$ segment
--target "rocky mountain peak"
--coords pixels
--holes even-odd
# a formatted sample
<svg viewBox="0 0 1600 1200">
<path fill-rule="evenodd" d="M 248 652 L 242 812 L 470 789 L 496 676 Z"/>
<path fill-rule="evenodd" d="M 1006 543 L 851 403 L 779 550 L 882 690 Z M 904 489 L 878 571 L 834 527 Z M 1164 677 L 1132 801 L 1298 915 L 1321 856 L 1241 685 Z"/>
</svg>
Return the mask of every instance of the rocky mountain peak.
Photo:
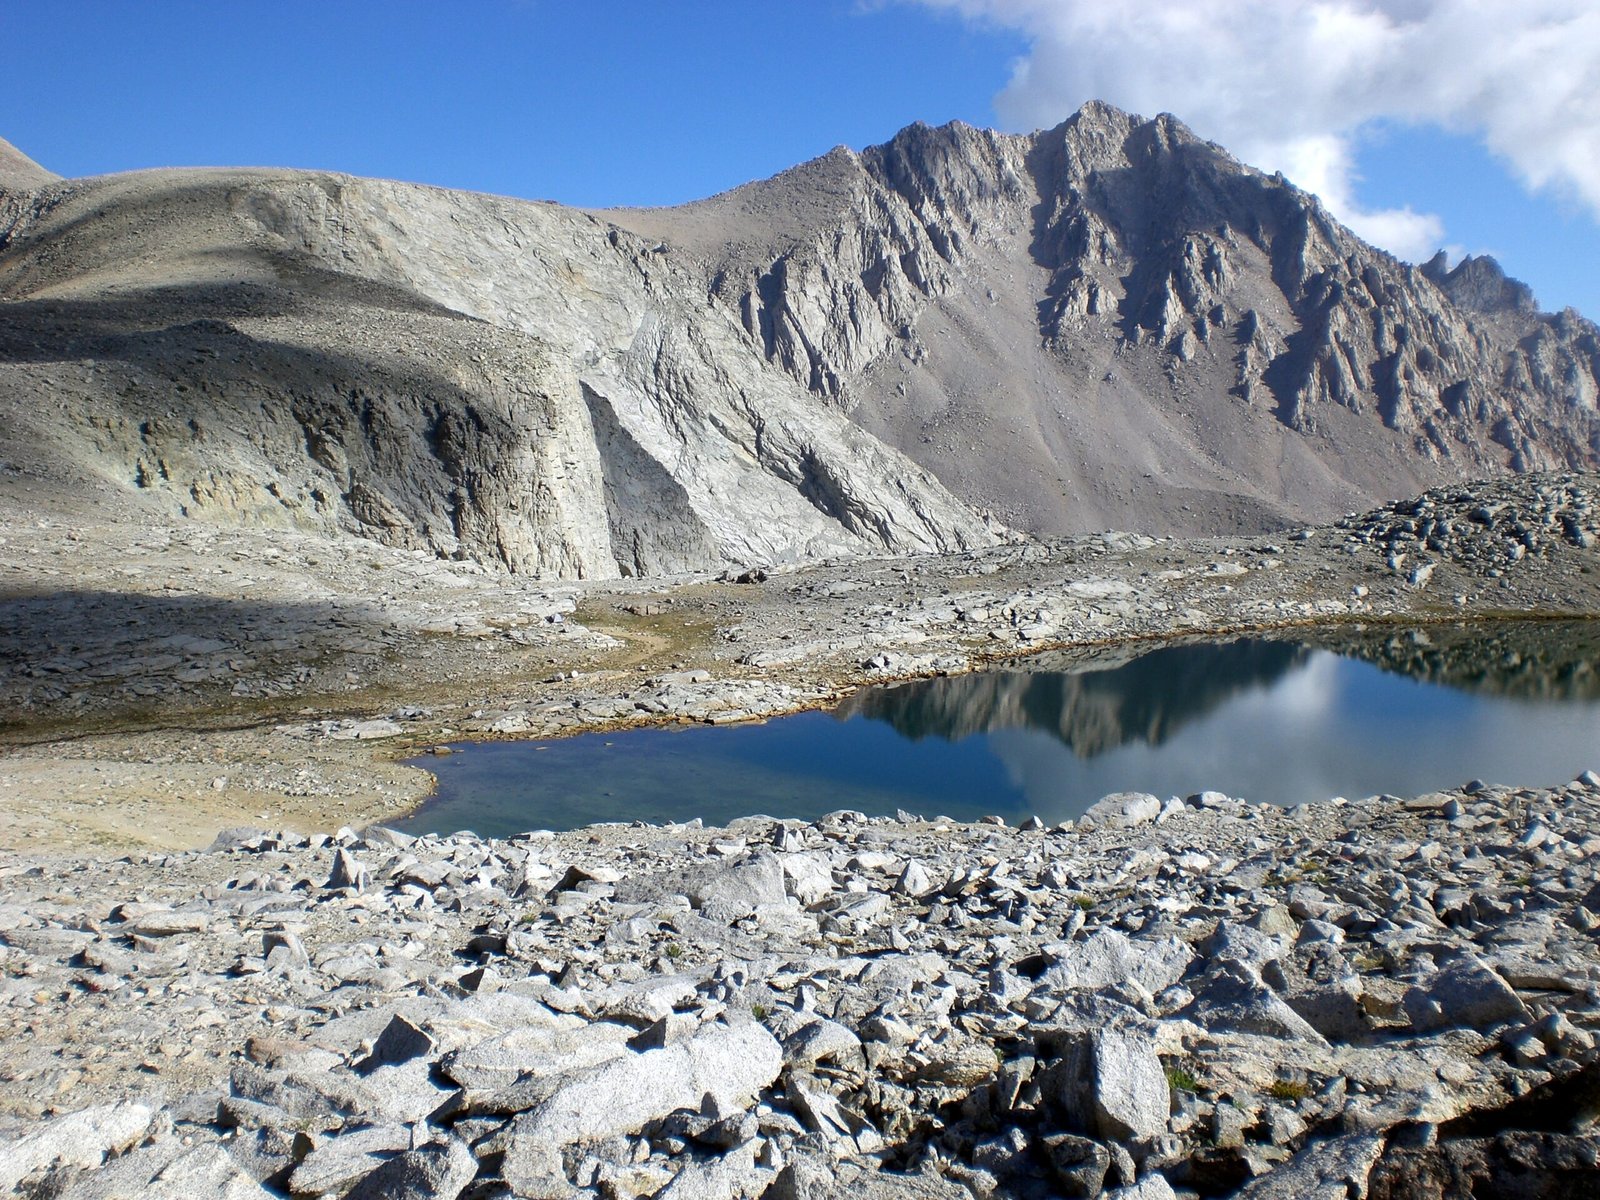
<svg viewBox="0 0 1600 1200">
<path fill-rule="evenodd" d="M 1422 273 L 1445 292 L 1452 302 L 1463 308 L 1485 313 L 1508 312 L 1535 313 L 1537 308 L 1533 292 L 1525 283 L 1508 277 L 1495 259 L 1488 255 L 1464 257 L 1453 269 L 1448 266 L 1448 255 L 1442 250 L 1420 268 Z"/>
<path fill-rule="evenodd" d="M 850 199 L 805 237 L 721 261 L 715 290 L 737 308 L 767 358 L 985 507 L 1032 531 L 1104 525 L 1215 530 L 1350 507 L 1392 485 L 1392 464 L 1416 487 L 1457 474 L 1591 465 L 1600 451 L 1593 398 L 1600 373 L 1583 320 L 1540 317 L 1528 291 L 1487 259 L 1410 268 L 1345 229 L 1312 194 L 1243 164 L 1168 113 L 1148 119 L 1093 101 L 1055 128 L 1017 137 L 962 125 L 913 125 L 861 153 Z M 1246 477 L 1223 505 L 1208 494 L 1247 461 Z M 1139 467 L 1142 486 L 1105 466 Z"/>
<path fill-rule="evenodd" d="M 919 122 L 902 130 L 887 142 L 862 152 L 862 167 L 879 186 L 904 201 L 947 260 L 959 251 L 960 237 L 976 232 L 991 219 L 995 206 L 1024 200 L 1027 194 L 1022 174 L 1025 140 L 955 121 L 936 128 Z"/>
</svg>

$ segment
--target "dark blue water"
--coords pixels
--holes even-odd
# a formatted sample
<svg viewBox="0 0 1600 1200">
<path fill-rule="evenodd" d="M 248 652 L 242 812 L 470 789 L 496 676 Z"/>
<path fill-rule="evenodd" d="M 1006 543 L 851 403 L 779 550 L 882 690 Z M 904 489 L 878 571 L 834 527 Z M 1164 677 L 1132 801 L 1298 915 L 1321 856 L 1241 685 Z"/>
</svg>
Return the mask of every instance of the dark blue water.
<svg viewBox="0 0 1600 1200">
<path fill-rule="evenodd" d="M 1013 822 L 1035 813 L 1049 823 L 1075 816 L 1106 792 L 1136 789 L 1167 797 L 1210 788 L 1253 801 L 1288 804 L 1386 792 L 1410 795 L 1474 779 L 1532 785 L 1558 784 L 1600 764 L 1600 689 L 1587 625 L 1569 646 L 1561 629 L 1529 626 L 1474 641 L 1470 633 L 1400 635 L 1331 651 L 1286 642 L 1250 641 L 1162 648 L 1132 659 L 1056 670 L 998 671 L 863 691 L 833 713 L 807 713 L 755 725 L 650 729 L 549 740 L 462 745 L 454 756 L 413 760 L 439 777 L 437 796 L 401 825 L 412 832 L 470 830 L 493 836 L 635 819 L 658 823 L 699 817 L 714 824 L 751 814 L 810 819 L 844 807 L 882 815 L 900 810 L 967 820 L 995 813 Z"/>
</svg>

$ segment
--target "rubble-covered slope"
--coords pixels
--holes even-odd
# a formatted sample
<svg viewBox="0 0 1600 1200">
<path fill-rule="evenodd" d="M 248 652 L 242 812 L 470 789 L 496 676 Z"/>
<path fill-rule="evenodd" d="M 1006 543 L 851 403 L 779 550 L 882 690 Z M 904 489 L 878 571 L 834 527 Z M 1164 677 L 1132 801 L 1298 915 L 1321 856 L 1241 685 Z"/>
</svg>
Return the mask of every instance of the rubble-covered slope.
<svg viewBox="0 0 1600 1200">
<path fill-rule="evenodd" d="M 42 167 L 20 151 L 8 141 L 0 138 L 0 189 L 29 189 L 57 181 L 60 177 Z"/>
<path fill-rule="evenodd" d="M 207 852 L 91 861 L 0 857 L 8 890 L 4 1032 L 12 1065 L 0 1083 L 0 1180 L 27 1196 L 682 1197 L 1043 1200 L 1047 1198 L 1593 1196 L 1600 1176 L 1596 1119 L 1600 777 L 1548 789 L 1488 787 L 1284 808 L 1203 792 L 1186 800 L 1119 792 L 1056 830 L 833 814 L 811 824 L 751 817 L 724 828 L 636 823 L 490 841 L 469 833 L 415 838 L 379 827 L 326 836 L 230 829 Z"/>
</svg>

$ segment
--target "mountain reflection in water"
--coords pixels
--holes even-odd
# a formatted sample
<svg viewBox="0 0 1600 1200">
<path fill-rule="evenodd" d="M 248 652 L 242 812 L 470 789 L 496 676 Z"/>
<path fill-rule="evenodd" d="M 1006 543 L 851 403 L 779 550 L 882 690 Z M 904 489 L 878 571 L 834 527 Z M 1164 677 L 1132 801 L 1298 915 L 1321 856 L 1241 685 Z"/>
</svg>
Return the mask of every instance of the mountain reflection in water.
<svg viewBox="0 0 1600 1200">
<path fill-rule="evenodd" d="M 846 698 L 835 712 L 841 719 L 862 716 L 886 722 L 911 740 L 934 736 L 953 741 L 1000 729 L 1032 729 L 1050 732 L 1080 757 L 1091 757 L 1135 740 L 1157 747 L 1185 725 L 1200 718 L 1243 691 L 1268 686 L 1306 662 L 1310 650 L 1292 643 L 1254 641 L 1178 646 L 1150 650 L 1122 664 L 1089 666 L 1072 673 L 1057 671 L 992 671 L 865 690 Z"/>
<path fill-rule="evenodd" d="M 727 821 L 756 814 L 809 820 L 842 807 L 886 815 L 898 810 L 970 820 L 988 814 L 1059 822 L 1111 791 L 1140 790 L 1164 797 L 1211 789 L 1256 802 L 1291 804 L 1383 792 L 1412 795 L 1477 779 L 1537 786 L 1558 784 L 1600 764 L 1600 623 L 1529 623 L 1417 631 L 1305 631 L 1300 642 L 1261 640 L 1057 654 L 1014 669 L 868 689 L 849 698 L 834 714 L 811 712 L 748 726 L 638 729 L 544 741 L 466 745 L 454 756 L 421 760 L 440 779 L 437 796 L 401 825 L 413 832 L 469 829 L 497 837 L 537 828 L 568 828 L 599 821 Z"/>
</svg>

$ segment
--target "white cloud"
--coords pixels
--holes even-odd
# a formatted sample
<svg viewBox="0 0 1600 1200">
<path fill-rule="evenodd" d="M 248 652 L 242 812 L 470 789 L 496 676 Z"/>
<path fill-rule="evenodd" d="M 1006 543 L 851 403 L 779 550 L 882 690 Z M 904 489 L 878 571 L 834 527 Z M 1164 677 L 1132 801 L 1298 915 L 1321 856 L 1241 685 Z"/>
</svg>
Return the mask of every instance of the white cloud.
<svg viewBox="0 0 1600 1200">
<path fill-rule="evenodd" d="M 1408 210 L 1363 211 L 1355 199 L 1354 148 L 1364 125 L 1381 120 L 1433 125 L 1476 135 L 1531 189 L 1550 188 L 1569 194 L 1600 216 L 1600 5 L 1590 0 L 1221 0 L 911 0 L 1024 32 L 1032 46 L 995 102 L 1004 122 L 1018 128 L 1056 125 L 1088 99 L 1100 99 L 1145 116 L 1168 110 L 1245 161 L 1267 170 L 1278 170 L 1317 195 L 1357 232 L 1405 257 L 1422 257 L 1443 242 L 1444 230 L 1437 217 Z"/>
</svg>

